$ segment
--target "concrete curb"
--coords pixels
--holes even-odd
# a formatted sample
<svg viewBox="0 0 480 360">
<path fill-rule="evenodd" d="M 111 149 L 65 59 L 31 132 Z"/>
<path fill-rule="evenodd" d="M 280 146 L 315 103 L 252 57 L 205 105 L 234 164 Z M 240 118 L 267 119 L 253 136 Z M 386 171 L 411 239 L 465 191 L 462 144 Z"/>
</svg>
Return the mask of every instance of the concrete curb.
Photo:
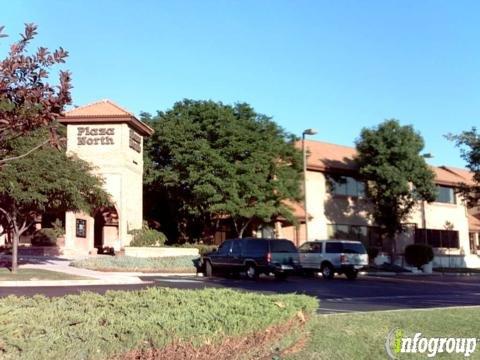
<svg viewBox="0 0 480 360">
<path fill-rule="evenodd" d="M 116 279 L 108 280 L 100 280 L 102 279 L 94 280 L 45 280 L 23 281 L 0 281 L 0 288 L 5 287 L 48 287 L 59 286 L 63 287 L 70 286 L 79 286 L 102 285 L 120 285 L 143 284 L 147 284 L 154 283 L 151 281 L 143 281 L 137 278 L 120 279 Z"/>
<path fill-rule="evenodd" d="M 106 275 L 112 274 L 113 275 L 110 279 L 101 278 L 82 280 L 39 280 L 17 281 L 0 281 L 0 288 L 5 287 L 32 287 L 55 286 L 76 286 L 111 285 L 151 284 L 155 281 L 141 280 L 139 276 L 166 277 L 203 277 L 203 274 L 189 273 L 127 273 L 109 272 L 103 274 Z M 59 268 L 54 271 L 62 272 Z"/>
<path fill-rule="evenodd" d="M 116 276 L 167 276 L 165 277 L 172 276 L 189 276 L 187 277 L 196 276 L 203 276 L 203 274 L 199 273 L 198 274 L 193 272 L 191 273 L 185 273 L 165 272 L 161 272 L 157 273 L 151 272 L 131 272 L 105 271 L 94 271 L 98 274 L 99 273 L 106 275 L 110 274 Z"/>
</svg>

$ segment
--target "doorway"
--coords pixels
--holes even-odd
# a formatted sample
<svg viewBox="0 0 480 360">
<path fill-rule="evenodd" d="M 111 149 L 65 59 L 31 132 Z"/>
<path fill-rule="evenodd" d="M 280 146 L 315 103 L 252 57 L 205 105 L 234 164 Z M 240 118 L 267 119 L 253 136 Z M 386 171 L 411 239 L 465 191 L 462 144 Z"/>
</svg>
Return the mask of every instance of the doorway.
<svg viewBox="0 0 480 360">
<path fill-rule="evenodd" d="M 94 217 L 94 247 L 97 249 L 99 254 L 104 253 L 105 249 L 109 254 L 113 249 L 113 247 L 116 241 L 118 241 L 118 227 L 119 223 L 118 218 L 118 213 L 114 207 L 103 207 L 96 210 Z"/>
<path fill-rule="evenodd" d="M 105 224 L 105 220 L 103 215 L 100 211 L 95 214 L 94 221 L 94 247 L 97 248 L 99 253 L 103 250 L 104 241 L 103 236 L 103 231 Z"/>
</svg>

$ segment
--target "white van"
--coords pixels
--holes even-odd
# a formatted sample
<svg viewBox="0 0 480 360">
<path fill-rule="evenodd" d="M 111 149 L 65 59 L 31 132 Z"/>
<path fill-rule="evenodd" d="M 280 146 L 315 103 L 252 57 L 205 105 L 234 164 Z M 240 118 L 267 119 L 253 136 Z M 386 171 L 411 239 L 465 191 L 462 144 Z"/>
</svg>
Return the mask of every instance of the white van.
<svg viewBox="0 0 480 360">
<path fill-rule="evenodd" d="M 305 272 L 316 272 L 320 271 L 325 279 L 333 279 L 335 273 L 340 274 L 345 274 L 348 279 L 355 280 L 360 270 L 368 265 L 368 257 L 367 252 L 363 244 L 359 241 L 341 240 L 318 240 L 306 242 L 300 246 L 299 253 L 300 263 Z"/>
</svg>

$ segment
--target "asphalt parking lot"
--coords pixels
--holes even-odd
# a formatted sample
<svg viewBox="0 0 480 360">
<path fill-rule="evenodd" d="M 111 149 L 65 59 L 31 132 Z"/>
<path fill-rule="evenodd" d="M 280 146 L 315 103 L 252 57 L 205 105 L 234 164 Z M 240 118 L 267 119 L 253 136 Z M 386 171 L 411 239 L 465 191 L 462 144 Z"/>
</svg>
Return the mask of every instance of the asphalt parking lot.
<svg viewBox="0 0 480 360">
<path fill-rule="evenodd" d="M 160 286 L 193 289 L 209 287 L 225 287 L 249 291 L 258 291 L 264 293 L 295 293 L 306 294 L 317 297 L 320 301 L 319 313 L 335 313 L 382 310 L 480 305 L 480 277 L 476 276 L 432 276 L 430 277 L 360 277 L 353 282 L 343 277 L 338 277 L 331 281 L 320 278 L 310 278 L 292 277 L 285 281 L 280 281 L 270 278 L 262 278 L 257 281 L 250 281 L 245 279 L 209 278 L 180 278 L 146 277 L 142 278 L 155 281 L 156 286 Z"/>
<path fill-rule="evenodd" d="M 356 281 L 350 281 L 341 276 L 330 281 L 319 278 L 312 278 L 292 277 L 285 281 L 279 281 L 272 278 L 261 278 L 257 281 L 251 281 L 243 278 L 233 279 L 220 277 L 210 278 L 177 276 L 173 277 L 143 276 L 142 279 L 150 282 L 146 284 L 122 285 L 72 286 L 26 287 L 0 287 L 0 296 L 17 295 L 32 296 L 36 294 L 42 294 L 48 296 L 59 296 L 86 291 L 102 293 L 108 290 L 134 290 L 150 286 L 172 287 L 187 289 L 199 289 L 208 287 L 229 288 L 245 291 L 255 291 L 265 293 L 293 293 L 306 294 L 317 297 L 320 301 L 319 313 L 326 314 L 401 309 L 425 308 L 480 305 L 480 276 L 442 276 L 438 275 L 425 277 L 384 277 L 360 276 Z"/>
</svg>

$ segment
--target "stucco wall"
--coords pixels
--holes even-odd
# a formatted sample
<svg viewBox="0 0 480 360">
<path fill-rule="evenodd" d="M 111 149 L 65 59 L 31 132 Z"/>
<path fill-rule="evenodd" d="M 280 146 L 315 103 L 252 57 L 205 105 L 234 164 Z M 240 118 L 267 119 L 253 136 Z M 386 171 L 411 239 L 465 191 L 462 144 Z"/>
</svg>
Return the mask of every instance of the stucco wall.
<svg viewBox="0 0 480 360">
<path fill-rule="evenodd" d="M 82 159 L 88 161 L 94 165 L 93 172 L 104 179 L 104 188 L 112 197 L 119 218 L 118 231 L 111 229 L 104 229 L 104 246 L 114 246 L 118 241 L 109 237 L 118 234 L 119 246 L 124 246 L 129 244 L 131 240 L 130 230 L 141 228 L 143 216 L 142 192 L 143 158 L 142 152 L 137 152 L 129 146 L 131 128 L 124 124 L 68 124 L 67 129 L 67 153 L 76 155 Z M 66 220 L 66 247 L 70 246 L 77 247 L 75 239 L 75 216 L 69 216 Z M 78 138 L 92 133 L 96 136 L 87 136 L 87 139 L 93 139 L 90 145 L 82 143 L 85 141 Z M 93 222 L 90 224 L 92 239 L 88 238 L 86 242 L 93 248 Z M 107 133 L 111 135 L 105 136 L 96 135 Z M 143 146 L 143 138 L 141 141 Z"/>
<path fill-rule="evenodd" d="M 373 225 L 372 221 L 368 219 L 367 210 L 368 204 L 365 200 L 342 196 L 332 196 L 329 191 L 325 174 L 318 171 L 307 171 L 307 194 L 308 198 L 307 205 L 307 212 L 313 217 L 309 222 L 309 239 L 325 239 L 328 237 L 327 230 L 327 224 Z M 425 205 L 426 228 L 446 230 L 446 222 L 453 224 L 453 229 L 459 232 L 460 251 L 466 255 L 470 255 L 469 240 L 469 234 L 467 210 L 457 194 L 456 204 L 433 203 Z M 423 212 L 420 203 L 414 210 L 408 222 L 417 224 L 418 228 L 423 228 Z M 413 234 L 403 236 L 401 240 L 401 246 L 404 246 L 413 241 Z M 292 234 L 292 229 L 286 228 L 285 233 Z M 303 235 L 300 239 L 301 244 L 304 240 Z"/>
</svg>

